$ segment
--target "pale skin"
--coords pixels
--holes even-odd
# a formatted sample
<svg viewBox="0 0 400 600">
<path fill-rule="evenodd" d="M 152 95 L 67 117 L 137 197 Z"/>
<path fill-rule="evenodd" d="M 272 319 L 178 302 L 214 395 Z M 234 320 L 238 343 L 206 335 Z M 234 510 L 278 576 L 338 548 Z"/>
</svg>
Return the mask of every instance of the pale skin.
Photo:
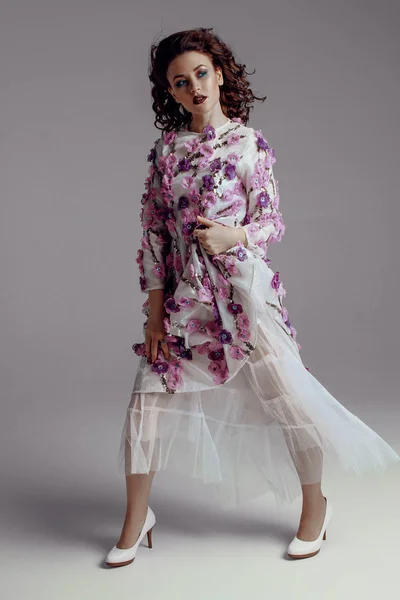
<svg viewBox="0 0 400 600">
<path fill-rule="evenodd" d="M 185 109 L 192 113 L 192 120 L 188 130 L 195 132 L 201 132 L 207 124 L 217 127 L 224 124 L 227 119 L 220 101 L 220 86 L 224 84 L 222 70 L 214 67 L 208 55 L 193 51 L 178 56 L 170 63 L 166 74 L 170 86 L 168 90 L 175 100 L 183 105 Z M 125 518 L 121 534 L 117 544 L 118 548 L 129 548 L 135 543 L 144 524 L 150 491 L 155 472 L 150 470 L 149 474 L 132 474 L 126 476 L 127 501 Z M 320 483 L 302 485 L 302 510 L 299 527 L 296 535 L 300 540 L 311 541 L 317 538 L 322 526 L 325 514 L 325 503 Z M 233 246 L 239 240 L 247 246 L 245 231 L 239 227 L 229 227 L 199 216 L 199 224 L 205 225 L 206 229 L 195 230 L 194 234 L 207 253 L 211 255 L 220 253 Z M 165 316 L 163 290 L 151 290 L 149 294 L 149 315 L 145 338 L 147 359 L 153 362 L 156 358 L 159 345 L 165 335 L 163 320 Z M 207 96 L 207 100 L 198 106 L 192 102 L 195 95 Z M 170 356 L 167 344 L 161 344 L 162 351 L 167 361 Z"/>
</svg>

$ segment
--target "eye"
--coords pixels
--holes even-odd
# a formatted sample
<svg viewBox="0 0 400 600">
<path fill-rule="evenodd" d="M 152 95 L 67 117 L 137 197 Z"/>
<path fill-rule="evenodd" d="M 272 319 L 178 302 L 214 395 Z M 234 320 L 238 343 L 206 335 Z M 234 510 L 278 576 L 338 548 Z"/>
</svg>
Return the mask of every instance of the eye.
<svg viewBox="0 0 400 600">
<path fill-rule="evenodd" d="M 207 71 L 201 71 L 200 73 L 199 71 L 199 76 L 206 75 L 207 73 Z"/>
<path fill-rule="evenodd" d="M 179 84 L 184 83 L 185 83 L 185 80 L 179 80 L 176 85 L 176 87 L 183 87 Z"/>
</svg>

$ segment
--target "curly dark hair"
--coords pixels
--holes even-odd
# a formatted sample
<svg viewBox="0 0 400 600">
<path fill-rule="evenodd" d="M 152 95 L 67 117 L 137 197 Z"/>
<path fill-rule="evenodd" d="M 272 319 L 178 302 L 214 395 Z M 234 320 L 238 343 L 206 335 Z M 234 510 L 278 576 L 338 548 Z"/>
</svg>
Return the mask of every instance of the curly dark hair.
<svg viewBox="0 0 400 600">
<path fill-rule="evenodd" d="M 250 110 L 253 106 L 254 100 L 265 101 L 266 97 L 256 97 L 250 88 L 246 75 L 255 74 L 246 71 L 246 65 L 237 63 L 230 47 L 225 43 L 213 32 L 213 28 L 197 28 L 174 33 L 163 39 L 157 44 L 152 44 L 150 52 L 149 78 L 152 85 L 151 93 L 153 100 L 152 107 L 156 115 L 154 123 L 157 129 L 167 132 L 178 129 L 191 121 L 192 115 L 183 106 L 178 105 L 168 90 L 170 86 L 166 75 L 170 62 L 183 53 L 189 51 L 196 51 L 207 55 L 215 68 L 219 67 L 222 71 L 224 82 L 220 89 L 220 97 L 221 107 L 225 115 L 229 118 L 240 118 L 243 124 L 247 125 Z"/>
</svg>

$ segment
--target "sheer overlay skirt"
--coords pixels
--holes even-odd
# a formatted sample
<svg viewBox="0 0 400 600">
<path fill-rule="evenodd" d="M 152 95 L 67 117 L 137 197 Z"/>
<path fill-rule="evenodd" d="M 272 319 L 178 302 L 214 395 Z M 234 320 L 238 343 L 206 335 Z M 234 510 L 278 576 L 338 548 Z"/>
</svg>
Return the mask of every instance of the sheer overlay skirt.
<svg viewBox="0 0 400 600">
<path fill-rule="evenodd" d="M 375 432 L 336 400 L 318 380 L 305 368 L 294 340 L 284 331 L 274 315 L 274 308 L 267 307 L 259 316 L 256 348 L 238 374 L 227 383 L 205 391 L 169 394 L 161 392 L 133 392 L 122 431 L 118 460 L 119 471 L 125 475 L 170 469 L 203 481 L 209 485 L 219 504 L 224 508 L 234 508 L 253 498 L 272 492 L 277 503 L 292 502 L 301 492 L 301 485 L 320 482 L 323 472 L 338 470 L 351 471 L 359 474 L 373 470 L 383 470 L 400 460 L 399 455 Z"/>
</svg>

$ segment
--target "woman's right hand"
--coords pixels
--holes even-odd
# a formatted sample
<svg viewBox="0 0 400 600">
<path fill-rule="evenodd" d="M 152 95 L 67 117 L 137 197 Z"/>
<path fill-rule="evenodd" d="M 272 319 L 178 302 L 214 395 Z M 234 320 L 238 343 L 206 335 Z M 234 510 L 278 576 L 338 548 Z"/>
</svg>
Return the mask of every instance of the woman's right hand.
<svg viewBox="0 0 400 600">
<path fill-rule="evenodd" d="M 170 355 L 168 345 L 164 339 L 166 333 L 162 316 L 151 316 L 150 314 L 145 330 L 145 336 L 146 356 L 149 362 L 153 363 L 157 359 L 159 346 L 161 342 L 161 349 L 166 359 L 168 360 Z"/>
</svg>

